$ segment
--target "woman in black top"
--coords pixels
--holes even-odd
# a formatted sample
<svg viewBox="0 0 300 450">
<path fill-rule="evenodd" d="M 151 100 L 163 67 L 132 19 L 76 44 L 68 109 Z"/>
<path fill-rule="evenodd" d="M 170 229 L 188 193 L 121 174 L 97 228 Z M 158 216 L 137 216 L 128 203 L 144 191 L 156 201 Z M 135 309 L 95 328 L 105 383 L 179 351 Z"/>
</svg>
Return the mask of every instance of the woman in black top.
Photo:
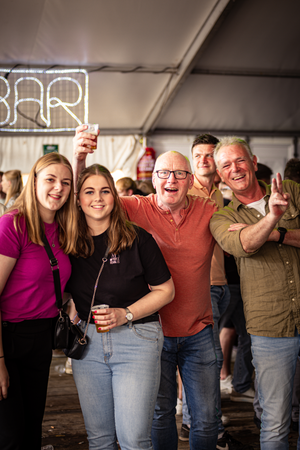
<svg viewBox="0 0 300 450">
<path fill-rule="evenodd" d="M 98 283 L 94 304 L 108 304 L 109 308 L 97 311 L 92 317 L 91 323 L 95 323 L 100 332 L 97 332 L 95 325 L 89 325 L 88 332 L 90 341 L 82 359 L 73 361 L 73 373 L 78 391 L 91 449 L 117 449 L 117 439 L 122 449 L 152 449 L 151 438 L 151 427 L 154 409 L 160 378 L 160 358 L 163 341 L 163 336 L 157 311 L 174 298 L 174 287 L 169 270 L 155 241 L 149 233 L 127 221 L 121 208 L 114 182 L 109 172 L 105 167 L 95 164 L 83 171 L 79 179 L 77 203 L 79 209 L 77 254 L 71 256 L 72 274 L 66 289 L 72 295 L 83 330 L 88 319 L 95 283 L 107 246 L 109 247 L 109 254 Z"/>
</svg>

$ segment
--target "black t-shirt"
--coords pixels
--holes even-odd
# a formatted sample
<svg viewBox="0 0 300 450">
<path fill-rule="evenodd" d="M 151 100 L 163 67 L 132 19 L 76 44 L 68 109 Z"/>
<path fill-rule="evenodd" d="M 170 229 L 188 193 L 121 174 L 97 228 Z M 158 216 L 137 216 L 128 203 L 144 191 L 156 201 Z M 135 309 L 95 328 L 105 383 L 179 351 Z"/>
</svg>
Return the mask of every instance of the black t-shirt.
<svg viewBox="0 0 300 450">
<path fill-rule="evenodd" d="M 137 236 L 131 248 L 128 248 L 118 255 L 109 255 L 107 262 L 105 264 L 98 283 L 94 304 L 107 304 L 111 307 L 127 307 L 141 298 L 150 292 L 149 285 L 157 286 L 169 280 L 171 276 L 161 252 L 152 235 L 147 232 L 142 228 L 136 227 L 137 232 Z M 73 299 L 79 316 L 83 320 L 87 320 L 88 317 L 95 284 L 107 246 L 107 232 L 93 237 L 95 246 L 95 250 L 92 256 L 87 258 L 77 257 L 70 255 L 70 259 L 72 267 L 72 273 L 64 291 L 71 293 Z"/>
</svg>

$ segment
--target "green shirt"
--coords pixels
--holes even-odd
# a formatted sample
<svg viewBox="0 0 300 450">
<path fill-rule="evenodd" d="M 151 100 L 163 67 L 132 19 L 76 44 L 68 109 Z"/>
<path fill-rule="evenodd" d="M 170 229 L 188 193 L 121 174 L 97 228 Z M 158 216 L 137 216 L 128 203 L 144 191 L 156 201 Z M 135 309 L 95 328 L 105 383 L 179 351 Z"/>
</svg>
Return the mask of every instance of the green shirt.
<svg viewBox="0 0 300 450">
<path fill-rule="evenodd" d="M 245 205 L 233 196 L 232 202 L 227 206 L 214 213 L 210 223 L 210 227 L 212 234 L 223 250 L 235 256 L 236 261 L 241 281 L 241 287 L 247 330 L 249 334 L 271 337 L 292 337 L 295 333 L 295 326 L 300 333 L 300 248 L 274 242 L 267 242 L 259 249 L 252 253 L 247 253 L 243 250 L 240 239 L 241 230 L 229 232 L 228 229 L 231 224 L 238 223 L 254 224 L 263 218 L 260 212 Z M 291 195 L 290 205 L 279 221 L 277 225 L 291 230 L 300 228 L 300 185 L 291 181 L 283 181 L 283 190 Z M 268 203 L 271 193 L 271 188 L 259 180 L 260 185 L 265 188 L 266 215 L 269 211 Z"/>
</svg>

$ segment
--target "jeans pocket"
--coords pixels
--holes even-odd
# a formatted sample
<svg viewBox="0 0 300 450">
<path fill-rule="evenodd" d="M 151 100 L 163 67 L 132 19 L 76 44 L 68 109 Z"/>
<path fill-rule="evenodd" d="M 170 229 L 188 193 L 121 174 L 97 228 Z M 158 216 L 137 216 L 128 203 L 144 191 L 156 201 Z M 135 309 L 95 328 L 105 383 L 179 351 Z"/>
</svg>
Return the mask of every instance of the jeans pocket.
<svg viewBox="0 0 300 450">
<path fill-rule="evenodd" d="M 155 322 L 150 322 L 143 324 L 139 324 L 133 325 L 132 329 L 134 333 L 138 338 L 150 341 L 157 342 L 159 339 L 162 332 L 161 326 L 159 322 Z"/>
</svg>

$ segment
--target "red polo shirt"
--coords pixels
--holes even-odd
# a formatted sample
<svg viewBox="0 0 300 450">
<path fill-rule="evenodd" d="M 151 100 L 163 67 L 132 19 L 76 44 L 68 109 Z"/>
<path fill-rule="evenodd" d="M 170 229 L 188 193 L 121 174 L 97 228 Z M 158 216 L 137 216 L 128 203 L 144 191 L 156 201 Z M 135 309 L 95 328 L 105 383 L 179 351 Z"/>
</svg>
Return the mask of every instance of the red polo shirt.
<svg viewBox="0 0 300 450">
<path fill-rule="evenodd" d="M 209 199 L 187 195 L 189 207 L 181 210 L 182 221 L 177 225 L 169 211 L 164 211 L 157 206 L 156 194 L 151 194 L 146 197 L 134 196 L 121 198 L 121 202 L 130 219 L 153 235 L 163 254 L 173 278 L 175 286 L 175 299 L 160 310 L 164 336 L 179 337 L 194 335 L 213 322 L 210 294 L 210 273 L 211 259 L 214 247 L 215 241 L 210 232 L 209 223 L 213 213 L 217 210 L 216 204 Z"/>
</svg>

